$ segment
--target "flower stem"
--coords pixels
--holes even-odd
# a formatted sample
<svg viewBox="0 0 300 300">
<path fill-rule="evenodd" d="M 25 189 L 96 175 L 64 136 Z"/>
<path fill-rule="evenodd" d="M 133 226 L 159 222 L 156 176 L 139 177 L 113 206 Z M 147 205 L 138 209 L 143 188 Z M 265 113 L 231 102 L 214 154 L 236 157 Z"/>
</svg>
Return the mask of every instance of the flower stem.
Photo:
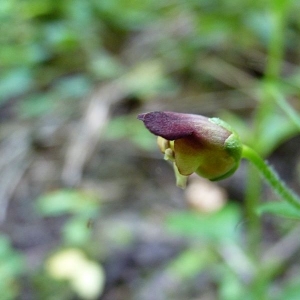
<svg viewBox="0 0 300 300">
<path fill-rule="evenodd" d="M 247 241 L 249 254 L 254 260 L 258 260 L 260 256 L 261 251 L 260 246 L 260 242 L 262 235 L 261 224 L 261 220 L 257 212 L 257 208 L 259 205 L 259 198 L 260 200 L 262 186 L 260 177 L 258 175 L 258 171 L 253 164 L 249 164 L 247 170 L 246 179 L 247 181 L 245 193 L 245 211 L 248 222 L 247 223 L 247 231 L 248 229 Z"/>
<path fill-rule="evenodd" d="M 243 144 L 242 157 L 247 159 L 257 167 L 261 174 L 264 178 L 269 184 L 272 188 L 282 199 L 286 201 L 300 211 L 300 199 L 293 191 L 289 189 L 286 185 L 279 177 L 275 170 L 270 166 L 260 157 L 258 153 L 251 148 Z"/>
</svg>

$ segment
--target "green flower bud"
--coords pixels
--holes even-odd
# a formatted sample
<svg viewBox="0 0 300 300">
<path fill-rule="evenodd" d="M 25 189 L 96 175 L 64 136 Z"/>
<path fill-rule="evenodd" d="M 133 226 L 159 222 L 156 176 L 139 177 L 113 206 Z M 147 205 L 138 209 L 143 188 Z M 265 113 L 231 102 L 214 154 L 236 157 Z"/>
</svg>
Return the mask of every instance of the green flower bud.
<svg viewBox="0 0 300 300">
<path fill-rule="evenodd" d="M 183 176 L 188 176 L 194 172 L 203 177 L 212 180 L 218 180 L 223 179 L 233 174 L 238 167 L 241 159 L 242 148 L 242 144 L 238 136 L 228 124 L 217 118 L 209 118 L 199 115 L 170 112 L 151 112 L 138 115 L 138 119 L 142 120 L 149 131 L 158 136 L 158 144 L 161 151 L 165 154 L 165 158 L 174 162 L 176 170 Z"/>
</svg>

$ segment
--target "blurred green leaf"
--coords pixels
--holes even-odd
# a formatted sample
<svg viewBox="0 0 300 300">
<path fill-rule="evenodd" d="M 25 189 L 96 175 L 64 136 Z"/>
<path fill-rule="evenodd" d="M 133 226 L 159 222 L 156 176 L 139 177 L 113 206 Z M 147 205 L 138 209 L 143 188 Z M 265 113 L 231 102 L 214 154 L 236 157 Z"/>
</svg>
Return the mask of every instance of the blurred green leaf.
<svg viewBox="0 0 300 300">
<path fill-rule="evenodd" d="M 5 101 L 9 100 L 9 98 L 20 96 L 21 94 L 25 94 L 27 92 L 33 87 L 34 83 L 32 73 L 29 69 L 24 68 L 20 68 L 18 69 L 10 70 L 10 71 L 3 74 L 0 78 L 0 104 Z"/>
<path fill-rule="evenodd" d="M 246 13 L 245 19 L 244 21 L 248 28 L 256 34 L 254 35 L 258 37 L 260 42 L 267 46 L 269 42 L 272 30 L 271 18 L 272 17 L 265 12 L 267 11 L 250 11 L 247 15 Z"/>
<path fill-rule="evenodd" d="M 56 102 L 52 94 L 50 93 L 45 93 L 41 94 L 34 94 L 27 97 L 22 100 L 24 101 L 19 102 L 17 106 L 18 111 L 21 118 L 24 118 L 39 117 L 43 115 L 48 114 L 54 111 L 55 106 Z"/>
<path fill-rule="evenodd" d="M 41 117 L 41 116 L 53 113 L 61 113 L 66 115 L 65 109 L 70 113 L 72 113 L 72 109 L 64 102 L 71 101 L 77 101 L 83 98 L 92 89 L 92 85 L 89 79 L 84 76 L 78 75 L 57 80 L 52 86 L 51 92 L 37 93 L 31 94 L 26 97 L 21 101 L 17 103 L 17 110 L 21 118 L 28 118 Z"/>
<path fill-rule="evenodd" d="M 58 216 L 64 214 L 72 213 L 81 215 L 86 216 L 93 216 L 98 211 L 99 207 L 99 203 L 95 197 L 95 196 L 86 193 L 78 190 L 59 190 L 43 195 L 37 199 L 36 205 L 38 210 L 45 216 Z"/>
<path fill-rule="evenodd" d="M 239 235 L 238 225 L 240 221 L 241 216 L 239 208 L 235 205 L 227 205 L 221 210 L 215 213 L 209 214 L 204 214 L 199 212 L 191 211 L 178 212 L 168 215 L 166 221 L 166 225 L 169 230 L 173 233 L 177 234 L 181 236 L 193 238 L 201 238 L 210 241 L 220 242 L 226 240 L 235 241 Z"/>
<path fill-rule="evenodd" d="M 139 29 L 143 26 L 154 20 L 156 16 L 155 9 L 160 2 L 156 0 L 134 1 L 136 0 L 104 0 L 95 2 L 99 11 L 103 17 L 107 18 L 111 22 L 123 28 L 132 29 Z"/>
<path fill-rule="evenodd" d="M 110 140 L 121 139 L 128 139 L 130 140 L 143 149 L 147 150 L 152 149 L 156 149 L 156 145 L 155 138 L 152 134 L 141 125 L 139 120 L 137 120 L 136 116 L 122 116 L 113 119 L 109 122 L 105 130 L 105 138 Z"/>
<path fill-rule="evenodd" d="M 44 27 L 44 36 L 45 34 L 46 42 L 47 46 L 58 52 L 68 51 L 71 50 L 78 45 L 78 38 L 77 34 L 70 29 L 67 25 L 69 25 L 65 22 L 48 22 Z"/>
<path fill-rule="evenodd" d="M 286 202 L 277 202 L 273 201 L 275 202 L 270 202 L 262 204 L 257 208 L 257 213 L 260 215 L 266 213 L 268 213 L 287 218 L 300 219 L 300 211 L 288 203 Z"/>
<path fill-rule="evenodd" d="M 89 63 L 88 66 L 89 69 L 96 78 L 101 79 L 112 79 L 116 78 L 126 71 L 125 69 L 118 60 L 117 58 L 104 52 L 101 52 L 93 57 Z"/>
<path fill-rule="evenodd" d="M 288 300 L 297 300 L 299 299 L 300 291 L 300 279 L 298 273 L 296 276 L 296 274 L 292 276 L 289 281 L 286 282 L 283 286 L 282 290 L 276 293 L 272 298 L 276 300 L 283 300 L 281 299 Z"/>
<path fill-rule="evenodd" d="M 25 268 L 23 257 L 18 253 L 11 247 L 10 242 L 6 236 L 0 235 L 0 280 L 1 300 L 12 300 L 16 299 L 19 294 L 20 290 L 19 276 L 24 272 Z"/>
<path fill-rule="evenodd" d="M 233 271 L 227 268 L 223 268 L 221 275 L 222 276 L 220 279 L 219 299 L 226 300 L 237 300 L 244 299 L 248 292 L 247 289 L 238 276 L 232 272 Z"/>
<path fill-rule="evenodd" d="M 84 96 L 92 89 L 92 86 L 90 81 L 86 76 L 80 75 L 76 75 L 78 76 L 73 76 L 61 79 L 54 85 L 53 89 L 55 90 L 55 94 L 61 99 L 69 98 L 70 99 L 82 98 Z"/>
<path fill-rule="evenodd" d="M 64 226 L 62 232 L 64 241 L 69 245 L 83 246 L 87 244 L 91 238 L 92 230 L 89 225 L 90 219 L 86 217 L 76 216 L 67 221 L 67 222 Z"/>
<path fill-rule="evenodd" d="M 24 16 L 24 17 L 29 18 L 38 17 L 36 16 L 46 15 L 52 12 L 56 5 L 50 0 L 45 0 L 41 1 L 37 0 L 26 0 L 21 3 L 22 12 Z"/>
<path fill-rule="evenodd" d="M 167 268 L 167 272 L 170 272 L 172 276 L 177 276 L 183 279 L 193 278 L 202 271 L 216 259 L 216 258 L 213 252 L 206 248 L 200 249 L 191 248 L 186 250 L 174 259 L 172 261 Z"/>
<path fill-rule="evenodd" d="M 279 113 L 274 111 L 270 111 L 265 114 L 260 123 L 260 128 L 259 137 L 254 137 L 254 141 L 252 143 L 255 147 L 258 152 L 265 156 L 269 155 L 275 148 L 288 139 L 294 136 L 298 133 L 298 130 L 294 123 L 291 120 Z"/>
<path fill-rule="evenodd" d="M 128 89 L 134 94 L 142 95 L 143 97 L 148 96 L 148 97 L 162 92 L 171 90 L 172 89 L 176 89 L 176 86 L 172 82 L 166 75 L 161 61 L 155 60 L 151 61 L 144 61 L 139 63 L 135 68 L 131 70 L 125 75 L 124 74 L 123 80 Z"/>
</svg>

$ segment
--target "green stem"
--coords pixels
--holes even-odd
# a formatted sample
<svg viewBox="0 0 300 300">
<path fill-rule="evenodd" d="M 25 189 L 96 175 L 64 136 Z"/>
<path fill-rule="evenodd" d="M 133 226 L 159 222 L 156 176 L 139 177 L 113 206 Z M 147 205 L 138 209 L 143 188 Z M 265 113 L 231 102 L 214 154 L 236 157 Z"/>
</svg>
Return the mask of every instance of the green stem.
<svg viewBox="0 0 300 300">
<path fill-rule="evenodd" d="M 247 159 L 257 167 L 261 174 L 277 194 L 281 197 L 286 201 L 300 211 L 300 199 L 293 191 L 288 188 L 285 184 L 279 177 L 273 168 L 266 163 L 259 155 L 258 153 L 251 148 L 245 145 L 243 145 L 242 157 Z"/>
<path fill-rule="evenodd" d="M 247 181 L 245 195 L 245 211 L 248 222 L 247 223 L 248 235 L 247 241 L 249 254 L 254 260 L 259 258 L 261 251 L 260 246 L 261 234 L 262 236 L 261 229 L 261 221 L 259 216 L 257 213 L 257 208 L 259 205 L 259 201 L 261 193 L 262 183 L 261 185 L 261 180 L 257 173 L 257 170 L 254 165 L 250 164 L 247 169 Z"/>
<path fill-rule="evenodd" d="M 278 105 L 285 113 L 290 119 L 297 127 L 300 131 L 300 117 L 297 112 L 293 109 L 280 92 L 278 89 L 277 92 L 275 88 L 273 89 L 271 89 L 272 96 L 276 99 Z"/>
<path fill-rule="evenodd" d="M 268 54 L 268 59 L 265 74 L 265 80 L 270 81 L 276 80 L 279 78 L 281 69 L 283 54 L 284 56 L 284 40 L 286 36 L 285 31 L 288 13 L 290 5 L 289 0 L 271 0 L 271 9 L 269 13 L 270 14 L 270 18 L 272 29 L 269 45 Z"/>
</svg>

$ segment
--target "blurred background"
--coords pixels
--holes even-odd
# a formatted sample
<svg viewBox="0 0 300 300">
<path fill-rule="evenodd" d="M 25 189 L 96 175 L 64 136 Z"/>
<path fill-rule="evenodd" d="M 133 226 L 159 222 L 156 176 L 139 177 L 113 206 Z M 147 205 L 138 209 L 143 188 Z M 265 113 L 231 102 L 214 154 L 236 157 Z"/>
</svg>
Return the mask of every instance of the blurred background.
<svg viewBox="0 0 300 300">
<path fill-rule="evenodd" d="M 172 168 L 163 158 L 156 146 L 156 137 L 150 134 L 136 118 L 138 113 L 156 110 L 166 110 L 220 117 L 233 126 L 244 141 L 265 157 L 296 192 L 300 194 L 300 124 L 299 119 L 300 101 L 300 25 L 298 1 L 170 0 L 68 0 L 62 1 L 42 0 L 1 0 L 0 13 L 0 285 L 2 300 L 21 299 L 67 300 L 71 299 L 134 300 L 206 300 L 275 299 L 298 300 L 300 292 L 299 221 L 286 212 L 284 217 L 254 210 L 261 204 L 278 198 L 262 183 L 257 173 L 244 162 L 231 178 L 215 183 L 191 176 L 187 190 L 177 189 Z"/>
</svg>

